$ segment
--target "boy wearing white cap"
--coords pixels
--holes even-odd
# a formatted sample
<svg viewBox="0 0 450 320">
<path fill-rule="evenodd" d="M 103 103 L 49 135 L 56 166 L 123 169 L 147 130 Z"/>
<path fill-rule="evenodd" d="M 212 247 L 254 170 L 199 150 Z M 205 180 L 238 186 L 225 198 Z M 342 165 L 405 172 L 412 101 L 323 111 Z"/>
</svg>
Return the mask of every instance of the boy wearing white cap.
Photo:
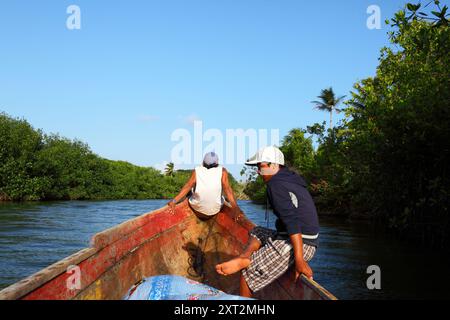
<svg viewBox="0 0 450 320">
<path fill-rule="evenodd" d="M 277 216 L 276 230 L 257 227 L 250 232 L 250 239 L 247 247 L 242 255 L 228 262 L 216 266 L 217 273 L 226 276 L 242 271 L 240 288 L 242 297 L 251 297 L 253 293 L 261 290 L 283 275 L 291 266 L 295 264 L 295 282 L 302 274 L 312 279 L 313 273 L 307 262 L 313 258 L 318 247 L 319 227 L 317 212 L 311 196 L 306 188 L 306 183 L 302 177 L 285 168 L 284 154 L 277 147 L 266 147 L 261 150 L 252 158 L 248 160 L 247 165 L 258 167 L 258 171 L 267 186 L 267 196 L 275 215 Z"/>
</svg>

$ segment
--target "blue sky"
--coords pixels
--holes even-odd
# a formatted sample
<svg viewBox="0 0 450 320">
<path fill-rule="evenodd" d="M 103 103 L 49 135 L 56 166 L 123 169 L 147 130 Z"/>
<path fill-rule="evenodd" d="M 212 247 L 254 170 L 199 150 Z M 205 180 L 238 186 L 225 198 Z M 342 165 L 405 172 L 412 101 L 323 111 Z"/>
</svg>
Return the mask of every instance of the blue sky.
<svg viewBox="0 0 450 320">
<path fill-rule="evenodd" d="M 178 128 L 192 129 L 192 119 L 202 119 L 204 128 L 231 129 L 279 129 L 282 137 L 291 129 L 328 120 L 328 114 L 313 110 L 311 103 L 324 87 L 332 86 L 338 94 L 347 95 L 356 81 L 374 75 L 381 47 L 388 44 L 384 20 L 391 17 L 407 1 L 378 0 L 307 1 L 293 0 L 189 0 L 103 1 L 99 0 L 41 1 L 5 0 L 0 3 L 0 110 L 16 117 L 24 117 L 35 127 L 70 138 L 77 138 L 89 144 L 94 152 L 105 158 L 128 161 L 137 165 L 154 166 L 169 160 L 175 143 L 171 141 L 171 133 Z M 374 4 L 381 8 L 382 30 L 369 30 L 366 26 L 368 6 Z M 67 7 L 73 3 L 81 8 L 81 30 L 66 29 Z M 236 165 L 230 169 L 236 175 L 242 166 Z"/>
</svg>

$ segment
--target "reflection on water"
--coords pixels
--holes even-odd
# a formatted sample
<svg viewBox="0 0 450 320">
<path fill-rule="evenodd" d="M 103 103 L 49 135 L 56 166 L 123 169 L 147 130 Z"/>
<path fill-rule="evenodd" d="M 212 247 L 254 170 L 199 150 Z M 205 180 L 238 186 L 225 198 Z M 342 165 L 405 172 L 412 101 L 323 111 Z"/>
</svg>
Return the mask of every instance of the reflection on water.
<svg viewBox="0 0 450 320">
<path fill-rule="evenodd" d="M 377 231 L 375 227 L 365 222 L 356 221 L 348 222 L 337 219 L 321 218 L 321 229 L 320 248 L 311 265 L 315 273 L 315 280 L 341 299 L 419 299 L 450 298 L 445 289 L 450 285 L 450 278 L 447 272 L 450 266 L 450 258 L 446 255 L 432 252 L 400 243 Z M 18 204 L 0 203 L 0 289 L 18 281 L 81 249 L 88 247 L 92 235 L 142 214 L 159 208 L 166 204 L 166 200 L 127 201 L 107 201 L 32 203 Z M 366 270 L 371 265 L 379 265 L 382 271 L 382 291 L 369 291 L 366 285 L 367 277 Z M 248 217 L 257 224 L 266 226 L 264 208 L 242 200 L 239 204 Z M 273 228 L 274 215 L 269 222 Z"/>
<path fill-rule="evenodd" d="M 0 203 L 0 288 L 7 286 L 52 264 L 88 246 L 92 235 L 149 211 L 162 207 L 168 201 L 152 200 L 150 201 L 113 201 L 65 202 L 13 204 L 5 203 Z"/>
</svg>

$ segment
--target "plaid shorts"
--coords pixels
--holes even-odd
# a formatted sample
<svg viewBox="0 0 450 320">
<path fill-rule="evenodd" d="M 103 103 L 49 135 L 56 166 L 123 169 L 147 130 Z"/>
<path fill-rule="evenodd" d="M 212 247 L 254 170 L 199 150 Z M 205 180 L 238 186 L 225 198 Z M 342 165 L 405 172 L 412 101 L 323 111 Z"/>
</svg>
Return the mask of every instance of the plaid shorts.
<svg viewBox="0 0 450 320">
<path fill-rule="evenodd" d="M 246 269 L 242 271 L 242 274 L 252 292 L 258 292 L 273 282 L 284 274 L 295 262 L 294 252 L 290 240 L 287 236 L 281 238 L 276 231 L 261 227 L 256 227 L 250 232 L 250 236 L 254 237 L 260 241 L 263 246 L 251 256 L 251 265 Z M 316 247 L 304 244 L 303 248 L 304 258 L 305 262 L 311 261 L 316 252 Z"/>
</svg>

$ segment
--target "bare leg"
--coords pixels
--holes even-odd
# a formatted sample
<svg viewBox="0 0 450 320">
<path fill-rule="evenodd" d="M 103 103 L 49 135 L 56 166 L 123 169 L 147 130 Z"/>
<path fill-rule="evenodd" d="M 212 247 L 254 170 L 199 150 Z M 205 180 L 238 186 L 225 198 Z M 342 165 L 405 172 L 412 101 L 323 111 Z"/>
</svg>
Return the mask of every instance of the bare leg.
<svg viewBox="0 0 450 320">
<path fill-rule="evenodd" d="M 261 248 L 261 242 L 256 238 L 252 236 L 251 236 L 248 244 L 246 248 L 242 254 L 239 256 L 242 257 L 250 258 L 253 253 Z"/>
<path fill-rule="evenodd" d="M 230 261 L 216 266 L 216 271 L 220 274 L 226 276 L 234 274 L 240 271 L 249 267 L 251 263 L 250 256 L 261 247 L 260 241 L 254 237 L 251 237 L 246 249 L 244 251 L 240 256 Z"/>
<path fill-rule="evenodd" d="M 240 296 L 248 298 L 252 298 L 252 293 L 243 275 L 241 275 L 240 282 Z"/>
</svg>

